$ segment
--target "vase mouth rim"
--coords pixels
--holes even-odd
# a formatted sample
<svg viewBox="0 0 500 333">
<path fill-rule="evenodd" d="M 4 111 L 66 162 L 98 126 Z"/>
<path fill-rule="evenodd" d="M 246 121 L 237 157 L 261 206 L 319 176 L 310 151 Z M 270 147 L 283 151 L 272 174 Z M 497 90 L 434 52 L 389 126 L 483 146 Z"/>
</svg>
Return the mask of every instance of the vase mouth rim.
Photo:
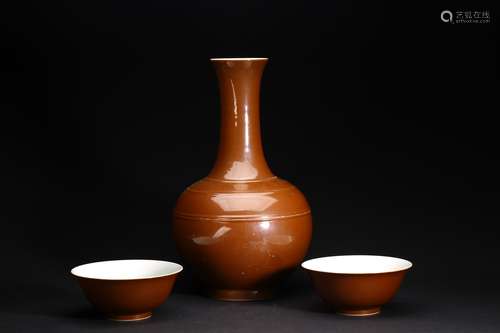
<svg viewBox="0 0 500 333">
<path fill-rule="evenodd" d="M 231 58 L 210 58 L 211 61 L 255 61 L 264 60 L 268 60 L 268 58 L 262 57 L 235 57 Z"/>
</svg>

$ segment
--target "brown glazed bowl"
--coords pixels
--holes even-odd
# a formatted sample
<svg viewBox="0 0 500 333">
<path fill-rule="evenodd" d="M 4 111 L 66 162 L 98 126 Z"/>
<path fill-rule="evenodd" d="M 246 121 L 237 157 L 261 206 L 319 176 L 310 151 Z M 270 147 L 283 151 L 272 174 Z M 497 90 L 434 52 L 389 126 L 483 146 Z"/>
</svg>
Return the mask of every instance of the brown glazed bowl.
<svg viewBox="0 0 500 333">
<path fill-rule="evenodd" d="M 176 263 L 154 260 L 116 260 L 112 261 L 104 261 L 91 263 L 75 267 L 71 270 L 71 274 L 76 277 L 86 297 L 95 308 L 110 319 L 120 321 L 135 321 L 149 318 L 152 314 L 152 310 L 162 304 L 171 293 L 177 274 L 182 271 L 183 267 Z"/>
<path fill-rule="evenodd" d="M 318 293 L 325 302 L 332 306 L 337 313 L 350 316 L 368 316 L 380 313 L 381 306 L 389 302 L 396 293 L 407 271 L 412 267 L 412 263 L 403 259 L 385 256 L 363 255 L 345 255 L 339 256 L 323 257 L 309 260 L 302 263 L 302 267 L 308 272 Z"/>
</svg>

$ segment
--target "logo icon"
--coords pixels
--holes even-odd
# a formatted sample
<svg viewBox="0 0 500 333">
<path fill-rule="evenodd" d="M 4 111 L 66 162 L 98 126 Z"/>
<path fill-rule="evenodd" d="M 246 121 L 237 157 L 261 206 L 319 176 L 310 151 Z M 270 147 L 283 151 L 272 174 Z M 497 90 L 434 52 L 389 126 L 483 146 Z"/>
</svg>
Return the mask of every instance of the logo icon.
<svg viewBox="0 0 500 333">
<path fill-rule="evenodd" d="M 451 22 L 452 22 L 453 19 L 453 15 L 451 11 L 447 10 L 443 10 L 441 13 L 441 20 L 446 23 Z"/>
</svg>

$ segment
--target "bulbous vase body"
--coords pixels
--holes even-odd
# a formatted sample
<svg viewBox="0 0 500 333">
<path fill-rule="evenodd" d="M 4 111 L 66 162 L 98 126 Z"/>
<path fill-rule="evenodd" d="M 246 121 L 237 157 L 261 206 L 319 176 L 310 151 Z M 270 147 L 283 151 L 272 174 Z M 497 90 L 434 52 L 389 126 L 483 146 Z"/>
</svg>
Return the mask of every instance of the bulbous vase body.
<svg viewBox="0 0 500 333">
<path fill-rule="evenodd" d="M 225 58 L 212 60 L 218 76 L 221 96 L 221 132 L 218 156 L 211 173 L 203 179 L 188 187 L 179 198 L 174 210 L 173 231 L 176 244 L 181 255 L 192 267 L 205 293 L 217 299 L 230 300 L 258 300 L 272 297 L 283 278 L 291 272 L 303 259 L 309 246 L 312 229 L 310 208 L 303 194 L 290 183 L 273 175 L 266 162 L 261 145 L 259 115 L 259 97 L 260 81 L 267 58 Z"/>
</svg>

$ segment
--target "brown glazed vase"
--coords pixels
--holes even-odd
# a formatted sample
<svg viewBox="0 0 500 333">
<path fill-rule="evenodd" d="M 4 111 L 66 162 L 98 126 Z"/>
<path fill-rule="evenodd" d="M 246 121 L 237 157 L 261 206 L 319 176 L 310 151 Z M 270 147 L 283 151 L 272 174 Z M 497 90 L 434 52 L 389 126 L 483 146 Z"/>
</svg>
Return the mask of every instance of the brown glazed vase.
<svg viewBox="0 0 500 333">
<path fill-rule="evenodd" d="M 213 168 L 208 176 L 188 187 L 181 195 L 174 210 L 173 233 L 179 252 L 192 267 L 205 293 L 215 299 L 239 301 L 269 299 L 284 277 L 298 265 L 306 254 L 311 238 L 312 229 L 310 208 L 302 193 L 290 183 L 273 175 L 268 166 L 264 156 L 261 142 L 259 112 L 259 96 L 261 76 L 267 62 L 267 58 L 220 58 L 211 60 L 218 76 L 221 99 L 221 124 L 218 156 Z"/>
</svg>

